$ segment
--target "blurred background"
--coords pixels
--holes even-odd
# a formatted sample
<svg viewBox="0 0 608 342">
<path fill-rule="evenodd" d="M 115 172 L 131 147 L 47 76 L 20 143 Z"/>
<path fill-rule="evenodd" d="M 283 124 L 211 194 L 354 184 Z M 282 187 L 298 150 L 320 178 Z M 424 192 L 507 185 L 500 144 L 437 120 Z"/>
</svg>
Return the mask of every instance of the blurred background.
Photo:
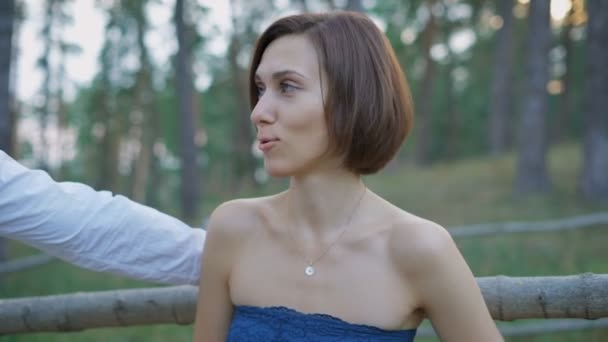
<svg viewBox="0 0 608 342">
<path fill-rule="evenodd" d="M 367 177 L 368 186 L 403 209 L 450 227 L 490 222 L 555 220 L 608 210 L 608 75 L 604 64 L 608 58 L 608 10 L 601 0 L 414 0 L 410 1 L 344 0 L 2 0 L 0 8 L 0 147 L 29 167 L 47 170 L 57 180 L 81 181 L 96 188 L 119 193 L 173 215 L 199 228 L 216 205 L 231 198 L 269 194 L 285 188 L 287 179 L 269 179 L 254 143 L 255 134 L 249 120 L 247 68 L 256 37 L 273 21 L 287 14 L 345 9 L 364 12 L 388 35 L 410 84 L 416 108 L 416 126 L 398 155 L 380 174 Z M 476 276 L 531 276 L 577 274 L 585 272 L 608 273 L 608 234 L 602 225 L 567 231 L 463 238 L 456 241 Z M 1 276 L 0 298 L 35 296 L 62 293 L 151 286 L 155 285 L 87 271 L 56 261 L 41 266 Z M 59 334 L 34 334 L 0 337 L 0 341 L 143 341 L 190 340 L 191 326 L 150 326 Z M 608 341 L 608 330 L 590 330 L 508 337 L 508 341 Z M 0 259 L 9 260 L 39 253 L 14 241 L 1 241 Z"/>
</svg>

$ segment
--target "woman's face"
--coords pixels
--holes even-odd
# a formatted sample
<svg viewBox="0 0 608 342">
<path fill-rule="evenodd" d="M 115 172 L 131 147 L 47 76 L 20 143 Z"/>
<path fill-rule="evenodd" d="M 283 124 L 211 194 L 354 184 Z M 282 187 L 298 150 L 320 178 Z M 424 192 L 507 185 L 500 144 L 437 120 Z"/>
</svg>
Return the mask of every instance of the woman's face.
<svg viewBox="0 0 608 342">
<path fill-rule="evenodd" d="M 288 35 L 277 39 L 268 46 L 263 54 L 255 75 L 258 92 L 258 101 L 251 115 L 251 119 L 257 130 L 257 145 L 263 153 L 265 169 L 271 176 L 293 176 L 337 165 L 335 158 L 327 158 L 328 138 L 323 102 L 323 92 L 321 84 L 322 71 L 319 65 L 315 48 L 305 35 Z"/>
</svg>

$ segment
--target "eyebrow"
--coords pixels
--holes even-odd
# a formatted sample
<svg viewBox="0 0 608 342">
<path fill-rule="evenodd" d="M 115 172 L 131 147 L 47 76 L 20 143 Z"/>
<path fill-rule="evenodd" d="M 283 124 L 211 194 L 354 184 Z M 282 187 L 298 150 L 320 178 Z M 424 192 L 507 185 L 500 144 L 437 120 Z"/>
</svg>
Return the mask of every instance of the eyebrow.
<svg viewBox="0 0 608 342">
<path fill-rule="evenodd" d="M 284 77 L 291 74 L 294 74 L 305 79 L 309 79 L 306 76 L 294 70 L 293 70 L 287 69 L 289 70 L 282 70 L 274 72 L 271 77 L 274 80 L 276 80 Z M 262 78 L 256 72 L 255 77 L 256 80 L 260 80 Z"/>
</svg>

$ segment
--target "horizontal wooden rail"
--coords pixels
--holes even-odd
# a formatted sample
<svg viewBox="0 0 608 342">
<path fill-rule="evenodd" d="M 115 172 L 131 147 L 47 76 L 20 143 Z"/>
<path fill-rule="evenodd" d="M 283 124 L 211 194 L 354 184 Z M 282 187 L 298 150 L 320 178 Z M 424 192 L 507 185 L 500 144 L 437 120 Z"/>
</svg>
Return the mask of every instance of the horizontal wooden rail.
<svg viewBox="0 0 608 342">
<path fill-rule="evenodd" d="M 602 225 L 608 229 L 608 212 L 597 213 L 554 220 L 548 220 L 532 222 L 507 222 L 480 224 L 452 227 L 448 229 L 451 234 L 454 238 L 475 237 L 493 235 L 497 235 L 519 233 L 548 232 L 554 232 L 568 230 L 574 230 L 593 226 Z"/>
<path fill-rule="evenodd" d="M 193 286 L 178 286 L 155 288 L 108 291 L 0 300 L 0 334 L 59 331 L 76 331 L 93 328 L 158 324 L 188 324 L 193 323 L 196 303 L 197 288 Z M 477 278 L 478 282 L 493 317 L 498 320 L 508 320 L 532 318 L 573 318 L 596 319 L 608 316 L 608 274 L 586 274 L 570 276 L 532 277 L 510 277 L 502 276 Z"/>
<path fill-rule="evenodd" d="M 560 333 L 565 332 L 600 329 L 608 329 L 608 318 L 603 318 L 595 320 L 573 319 L 555 319 L 523 323 L 519 324 L 498 324 L 498 328 L 503 336 L 528 336 Z M 418 329 L 416 336 L 430 337 L 436 336 L 436 334 L 432 327 L 426 325 Z"/>
<path fill-rule="evenodd" d="M 0 263 L 0 276 L 10 273 L 21 271 L 35 267 L 44 265 L 48 263 L 57 259 L 51 256 L 44 254 L 38 254 L 20 258 Z"/>
</svg>

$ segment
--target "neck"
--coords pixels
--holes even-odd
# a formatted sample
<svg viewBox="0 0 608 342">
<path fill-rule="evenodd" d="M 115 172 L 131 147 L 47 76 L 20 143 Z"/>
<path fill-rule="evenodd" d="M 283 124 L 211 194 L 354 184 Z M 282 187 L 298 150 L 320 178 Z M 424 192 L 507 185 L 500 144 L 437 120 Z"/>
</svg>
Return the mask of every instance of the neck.
<svg viewBox="0 0 608 342">
<path fill-rule="evenodd" d="M 328 171 L 321 174 L 311 174 L 304 176 L 295 176 L 291 178 L 290 186 L 287 193 L 288 199 L 289 213 L 295 229 L 300 230 L 298 235 L 303 234 L 317 241 L 324 240 L 326 236 L 342 230 L 356 215 L 360 201 L 366 190 L 360 176 L 344 170 Z"/>
</svg>

